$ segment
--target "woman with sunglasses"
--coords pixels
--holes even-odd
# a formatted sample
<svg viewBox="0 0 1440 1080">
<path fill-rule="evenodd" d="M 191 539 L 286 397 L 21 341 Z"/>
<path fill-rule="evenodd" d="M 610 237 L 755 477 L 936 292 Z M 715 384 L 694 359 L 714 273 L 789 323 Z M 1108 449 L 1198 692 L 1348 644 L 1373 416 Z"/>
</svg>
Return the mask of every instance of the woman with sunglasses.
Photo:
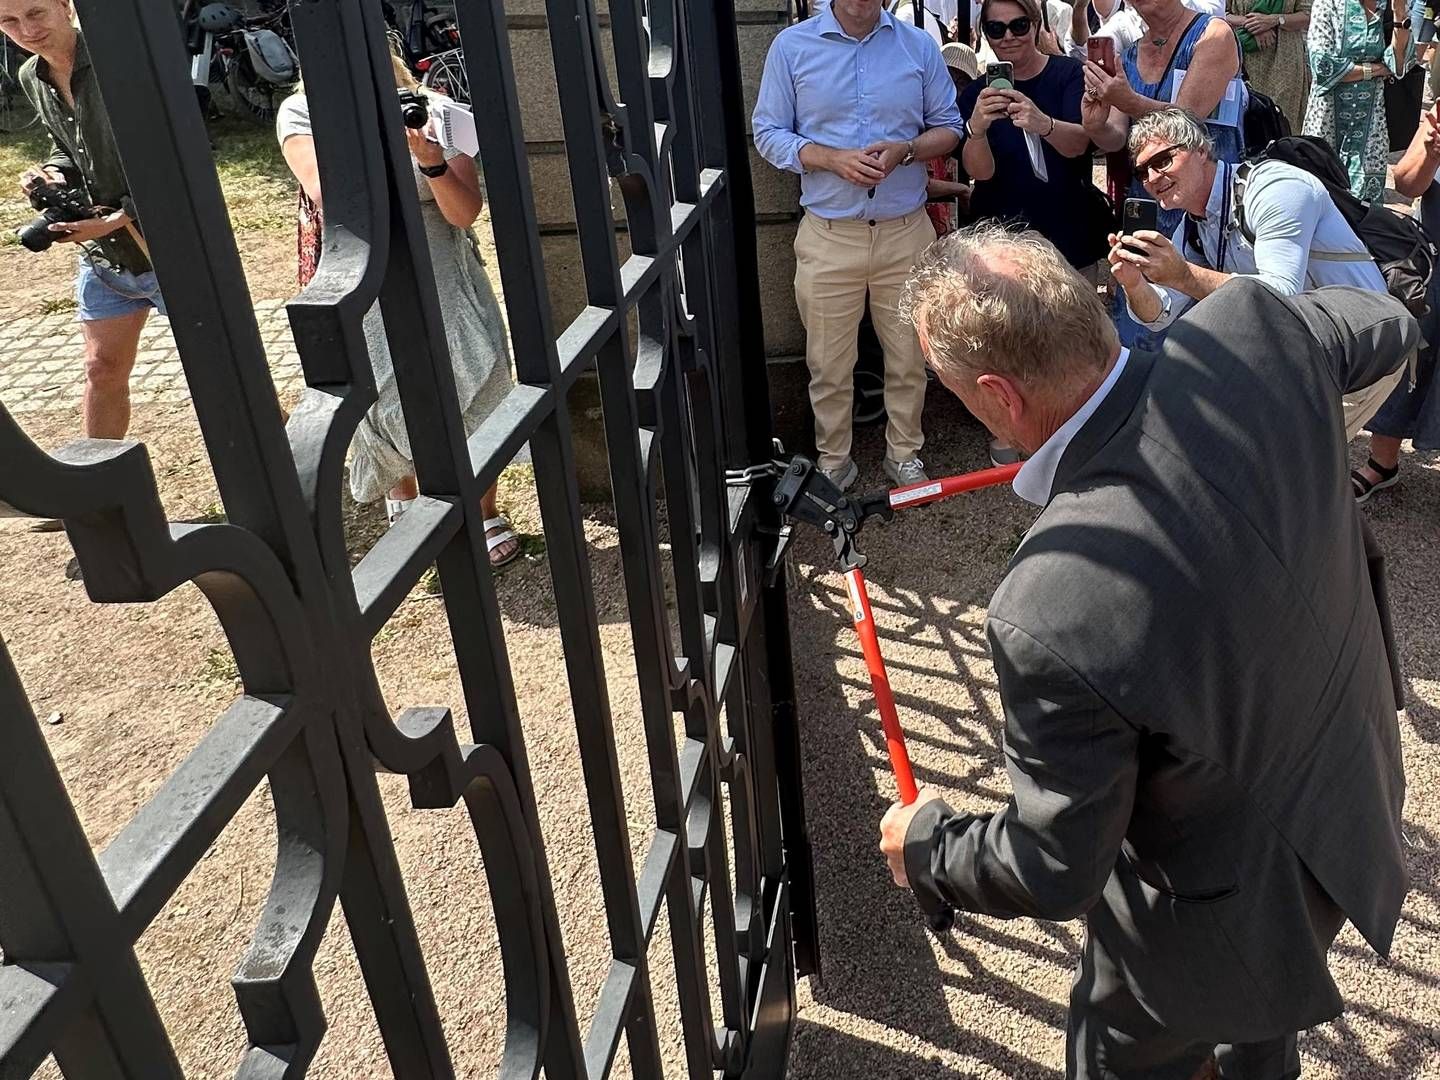
<svg viewBox="0 0 1440 1080">
<path fill-rule="evenodd" d="M 1079 122 L 1084 73 L 1078 60 L 1045 54 L 1039 47 L 1040 18 L 1036 0 L 986 0 L 981 9 L 981 28 L 997 60 L 1013 65 L 1013 86 L 1003 87 L 981 81 L 971 84 L 959 97 L 959 108 L 966 125 L 959 152 L 964 169 L 974 182 L 970 208 L 977 217 L 989 217 L 1041 232 L 1078 269 L 1092 268 L 1108 249 L 1101 202 L 1090 178 L 1090 140 Z"/>
<path fill-rule="evenodd" d="M 1146 24 L 1146 34 L 1123 53 L 1121 69 L 1114 77 L 1093 61 L 1085 62 L 1084 126 L 1096 144 L 1107 151 L 1120 151 L 1126 144 L 1131 123 L 1154 112 L 1178 106 L 1206 119 L 1217 160 L 1237 164 L 1243 157 L 1243 117 L 1247 92 L 1239 78 L 1240 48 L 1234 33 L 1223 17 L 1193 12 L 1178 0 L 1128 0 Z M 1128 347 L 1157 345 L 1160 339 L 1132 321 L 1117 290 L 1114 312 L 1122 342 Z M 1157 230 L 1168 237 L 1176 228 L 1184 211 L 1160 209 Z M 1126 192 L 1127 197 L 1148 198 L 1138 177 L 1131 177 Z"/>
</svg>

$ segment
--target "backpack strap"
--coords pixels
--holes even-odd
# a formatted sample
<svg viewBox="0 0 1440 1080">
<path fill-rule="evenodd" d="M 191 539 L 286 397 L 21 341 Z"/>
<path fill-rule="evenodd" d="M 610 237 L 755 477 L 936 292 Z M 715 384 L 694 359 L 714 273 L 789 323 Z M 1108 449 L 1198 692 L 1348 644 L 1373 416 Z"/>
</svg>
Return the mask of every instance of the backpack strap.
<svg viewBox="0 0 1440 1080">
<path fill-rule="evenodd" d="M 1243 203 L 1244 192 L 1254 169 L 1265 162 L 1266 158 L 1260 157 L 1242 163 L 1236 167 L 1232 198 L 1236 221 L 1246 241 L 1253 247 L 1255 243 L 1255 234 L 1244 218 Z M 1358 252 L 1328 252 L 1316 249 L 1312 246 L 1308 253 L 1308 259 L 1329 262 L 1374 262 L 1374 257 L 1366 250 Z M 1306 278 L 1314 288 L 1313 280 L 1307 270 Z"/>
<path fill-rule="evenodd" d="M 1262 163 L 1262 159 L 1242 162 L 1235 168 L 1232 185 L 1232 202 L 1234 218 L 1244 239 L 1253 247 L 1255 240 L 1255 234 L 1246 221 L 1244 214 L 1244 194 L 1252 172 L 1257 165 Z"/>
</svg>

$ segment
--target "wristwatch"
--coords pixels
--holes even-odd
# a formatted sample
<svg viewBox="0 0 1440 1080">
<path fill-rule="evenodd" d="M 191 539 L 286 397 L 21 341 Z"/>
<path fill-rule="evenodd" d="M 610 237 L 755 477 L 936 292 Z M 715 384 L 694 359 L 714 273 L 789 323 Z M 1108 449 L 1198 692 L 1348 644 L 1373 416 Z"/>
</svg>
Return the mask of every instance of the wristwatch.
<svg viewBox="0 0 1440 1080">
<path fill-rule="evenodd" d="M 433 166 L 426 166 L 422 165 L 418 166 L 419 172 L 428 178 L 437 178 L 445 174 L 448 170 L 449 166 L 447 161 L 443 161 L 438 164 Z"/>
<path fill-rule="evenodd" d="M 1285 25 L 1285 17 L 1283 13 L 1278 15 L 1277 29 L 1284 29 Z"/>
<path fill-rule="evenodd" d="M 906 144 L 907 150 L 905 155 L 900 163 L 903 167 L 912 164 L 915 160 L 915 145 L 913 140 L 907 140 Z"/>
</svg>

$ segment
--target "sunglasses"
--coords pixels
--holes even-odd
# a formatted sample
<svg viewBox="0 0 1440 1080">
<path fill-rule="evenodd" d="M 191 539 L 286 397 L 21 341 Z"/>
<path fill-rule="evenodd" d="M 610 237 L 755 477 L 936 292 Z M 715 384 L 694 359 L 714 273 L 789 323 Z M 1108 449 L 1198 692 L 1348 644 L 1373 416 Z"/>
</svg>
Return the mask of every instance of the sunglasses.
<svg viewBox="0 0 1440 1080">
<path fill-rule="evenodd" d="M 1014 19 L 1007 23 L 999 20 L 987 20 L 982 23 L 983 32 L 987 38 L 998 41 L 1004 37 L 1007 29 L 1017 38 L 1022 38 L 1029 35 L 1033 25 L 1031 18 L 1026 16 Z"/>
<path fill-rule="evenodd" d="M 1152 173 L 1166 173 L 1174 165 L 1176 154 L 1188 148 L 1178 145 L 1172 145 L 1152 155 L 1143 162 L 1136 161 L 1135 166 L 1135 172 L 1138 179 L 1143 183 L 1148 181 Z"/>
</svg>

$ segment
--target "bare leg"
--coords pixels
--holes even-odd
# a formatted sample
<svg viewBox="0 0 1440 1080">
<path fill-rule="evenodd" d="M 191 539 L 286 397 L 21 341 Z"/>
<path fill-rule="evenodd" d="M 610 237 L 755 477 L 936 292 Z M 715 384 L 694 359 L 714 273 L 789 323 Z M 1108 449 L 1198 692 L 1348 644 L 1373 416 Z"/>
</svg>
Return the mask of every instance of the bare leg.
<svg viewBox="0 0 1440 1080">
<path fill-rule="evenodd" d="M 1370 451 L 1370 456 L 1379 464 L 1388 469 L 1398 465 L 1402 439 L 1387 436 L 1372 435 Z M 1367 466 L 1363 471 L 1370 472 Z M 1377 475 L 1374 479 L 1380 479 Z"/>
<path fill-rule="evenodd" d="M 83 402 L 84 429 L 88 438 L 119 439 L 124 437 L 128 429 L 131 414 L 129 380 L 135 362 L 140 334 L 149 316 L 149 309 L 113 318 L 82 322 L 86 356 L 86 383 Z"/>
<path fill-rule="evenodd" d="M 1371 435 L 1370 456 L 1374 461 L 1388 469 L 1396 467 L 1398 463 L 1402 440 L 1389 436 Z M 1377 483 L 1384 478 L 1374 471 L 1367 463 L 1357 471 L 1371 483 Z"/>
<path fill-rule="evenodd" d="M 1398 466 L 1402 440 L 1394 437 L 1377 435 L 1372 435 L 1370 445 L 1370 458 L 1388 470 Z M 1356 471 L 1372 485 L 1386 479 L 1370 467 L 1368 462 Z"/>
</svg>

